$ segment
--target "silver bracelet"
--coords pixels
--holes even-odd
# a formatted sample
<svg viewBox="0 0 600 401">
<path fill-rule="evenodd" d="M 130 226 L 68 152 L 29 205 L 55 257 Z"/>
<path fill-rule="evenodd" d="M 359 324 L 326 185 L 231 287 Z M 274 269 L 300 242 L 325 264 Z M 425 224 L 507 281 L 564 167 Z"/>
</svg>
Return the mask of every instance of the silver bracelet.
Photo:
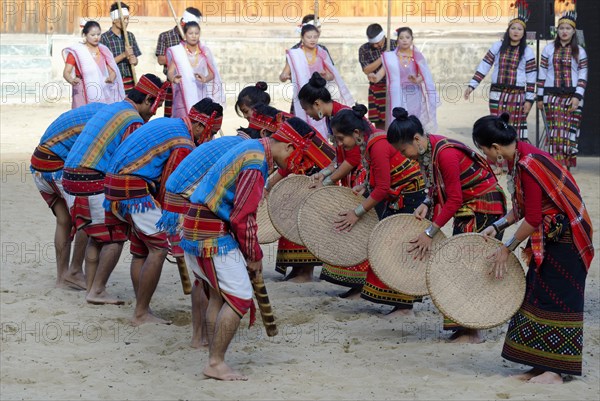
<svg viewBox="0 0 600 401">
<path fill-rule="evenodd" d="M 326 178 L 322 181 L 322 185 L 325 186 L 333 185 L 335 184 L 331 178 L 331 177 L 327 176 L 329 177 L 324 177 Z"/>
<path fill-rule="evenodd" d="M 359 206 L 357 206 L 354 210 L 354 214 L 355 212 L 356 216 L 360 218 L 361 217 L 367 213 L 367 212 L 362 205 L 361 203 Z"/>
<path fill-rule="evenodd" d="M 330 176 L 334 172 L 327 168 L 325 168 L 321 170 L 320 169 L 319 173 L 326 177 Z"/>
<path fill-rule="evenodd" d="M 270 192 L 270 188 L 271 189 L 269 184 L 271 183 L 267 180 L 266 185 L 265 183 L 264 189 L 265 191 Z"/>
<path fill-rule="evenodd" d="M 514 236 L 504 243 L 504 246 L 512 252 L 514 252 L 521 242 L 521 241 L 516 238 L 516 236 Z"/>
<path fill-rule="evenodd" d="M 429 209 L 433 204 L 433 200 L 428 196 L 423 200 L 422 204 L 426 205 Z"/>
<path fill-rule="evenodd" d="M 432 224 L 423 232 L 430 238 L 433 239 L 433 238 L 440 230 L 440 228 L 439 227 L 435 227 L 432 222 Z"/>
<path fill-rule="evenodd" d="M 507 221 L 506 216 L 505 216 L 491 224 L 499 235 L 499 233 L 500 233 L 510 226 L 512 224 Z"/>
</svg>

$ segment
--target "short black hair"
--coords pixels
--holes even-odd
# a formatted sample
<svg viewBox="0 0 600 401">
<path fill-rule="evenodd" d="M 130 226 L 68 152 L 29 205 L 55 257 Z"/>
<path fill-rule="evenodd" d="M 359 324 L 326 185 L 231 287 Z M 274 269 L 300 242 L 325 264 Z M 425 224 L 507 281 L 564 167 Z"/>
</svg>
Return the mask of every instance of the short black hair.
<svg viewBox="0 0 600 401">
<path fill-rule="evenodd" d="M 373 39 L 374 38 L 382 32 L 383 32 L 383 27 L 379 24 L 375 23 L 373 24 L 372 24 L 367 27 L 366 34 L 369 39 Z"/>
<path fill-rule="evenodd" d="M 191 107 L 200 113 L 205 114 L 210 116 L 214 112 L 216 112 L 216 118 L 223 117 L 223 107 L 219 104 L 215 102 L 210 98 L 204 98 Z"/>
<path fill-rule="evenodd" d="M 117 10 L 118 10 L 118 4 L 119 3 L 115 2 L 111 5 L 110 10 L 110 12 Z M 128 9 L 129 11 L 129 7 L 126 3 L 122 2 L 121 3 L 121 8 L 124 9 Z"/>
<path fill-rule="evenodd" d="M 203 17 L 202 16 L 202 14 L 200 10 L 194 7 L 188 7 L 184 10 L 194 15 L 199 18 Z"/>
<path fill-rule="evenodd" d="M 303 17 L 301 22 L 302 24 L 306 24 L 311 21 L 314 21 L 315 17 L 315 15 L 313 14 L 308 14 Z"/>
<path fill-rule="evenodd" d="M 134 102 L 136 104 L 141 104 L 146 98 L 147 94 L 138 91 L 135 87 L 128 92 L 127 98 Z M 143 75 L 150 80 L 153 84 L 160 88 L 163 84 L 163 82 L 160 78 L 153 74 L 148 73 Z M 154 103 L 155 97 L 151 97 L 149 100 Z"/>
<path fill-rule="evenodd" d="M 310 133 L 310 132 L 314 132 L 313 128 L 307 123 L 303 120 L 297 117 L 293 117 L 285 121 L 297 132 L 297 133 L 303 137 Z"/>
<path fill-rule="evenodd" d="M 248 127 L 244 128 L 245 127 L 241 127 L 236 130 L 239 131 L 243 132 L 247 135 L 252 139 L 259 139 L 261 138 L 260 131 L 256 130 L 256 129 Z"/>
</svg>

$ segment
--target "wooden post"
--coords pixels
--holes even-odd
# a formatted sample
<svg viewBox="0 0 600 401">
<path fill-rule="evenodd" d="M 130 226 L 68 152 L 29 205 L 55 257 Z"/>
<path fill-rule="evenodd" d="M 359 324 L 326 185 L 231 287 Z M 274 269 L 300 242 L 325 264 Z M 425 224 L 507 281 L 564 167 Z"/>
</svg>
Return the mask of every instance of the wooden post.
<svg viewBox="0 0 600 401">
<path fill-rule="evenodd" d="M 121 2 L 120 0 L 117 0 L 117 4 L 118 8 L 119 16 L 121 23 L 121 29 L 124 37 L 125 45 L 126 47 L 130 47 L 130 44 L 124 19 L 122 11 Z M 130 65 L 132 73 L 133 85 L 135 85 L 137 80 L 136 77 L 135 67 L 134 65 L 130 63 Z M 127 58 L 127 59 L 129 63 L 129 58 Z"/>
</svg>

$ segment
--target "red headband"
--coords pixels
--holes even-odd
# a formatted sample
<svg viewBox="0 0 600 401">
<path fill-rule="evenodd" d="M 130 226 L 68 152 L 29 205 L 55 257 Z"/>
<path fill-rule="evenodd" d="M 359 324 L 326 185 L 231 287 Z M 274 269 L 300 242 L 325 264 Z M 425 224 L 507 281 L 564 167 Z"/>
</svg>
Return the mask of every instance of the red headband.
<svg viewBox="0 0 600 401">
<path fill-rule="evenodd" d="M 133 89 L 135 89 L 140 92 L 155 98 L 155 99 L 151 107 L 151 112 L 155 113 L 161 102 L 165 99 L 167 90 L 171 84 L 169 81 L 166 81 L 160 88 L 153 83 L 146 75 L 142 75 L 140 79 Z"/>
<path fill-rule="evenodd" d="M 282 123 L 276 132 L 271 135 L 272 138 L 280 142 L 289 143 L 293 144 L 295 148 L 288 160 L 287 168 L 296 174 L 303 174 L 315 165 L 314 161 L 311 159 L 310 149 L 312 141 L 316 134 L 313 130 L 304 136 L 302 136 L 294 130 L 292 126 L 287 123 Z"/>
<path fill-rule="evenodd" d="M 276 132 L 284 121 L 294 116 L 282 111 L 278 113 L 274 117 L 258 113 L 256 110 L 252 110 L 252 113 L 249 119 L 249 127 L 258 130 L 265 129 L 271 133 Z"/>
<path fill-rule="evenodd" d="M 211 138 L 215 134 L 219 131 L 222 125 L 223 117 L 221 116 L 217 118 L 216 116 L 217 112 L 213 111 L 209 117 L 207 114 L 198 112 L 193 106 L 188 113 L 188 117 L 193 121 L 200 123 L 204 126 L 204 130 L 202 136 L 197 143 L 201 144 L 205 142 Z"/>
</svg>

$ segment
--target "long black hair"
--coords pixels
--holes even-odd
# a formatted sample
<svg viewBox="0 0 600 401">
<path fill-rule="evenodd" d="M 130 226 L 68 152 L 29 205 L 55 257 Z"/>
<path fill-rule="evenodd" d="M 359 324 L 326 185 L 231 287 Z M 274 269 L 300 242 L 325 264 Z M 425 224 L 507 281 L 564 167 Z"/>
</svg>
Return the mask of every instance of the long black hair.
<svg viewBox="0 0 600 401">
<path fill-rule="evenodd" d="M 510 117 L 508 113 L 502 113 L 499 117 L 490 115 L 480 118 L 474 123 L 472 135 L 473 141 L 477 147 L 483 146 L 489 148 L 495 143 L 502 146 L 507 146 L 517 141 L 518 136 L 516 130 L 509 123 Z"/>
<path fill-rule="evenodd" d="M 412 143 L 414 139 L 414 135 L 418 133 L 423 136 L 424 132 L 422 124 L 416 116 L 412 115 L 409 116 L 408 112 L 402 107 L 395 107 L 392 112 L 394 120 L 390 125 L 387 131 L 387 139 L 390 144 L 405 144 Z"/>
<path fill-rule="evenodd" d="M 509 32 L 512 25 L 512 23 L 505 31 L 499 53 L 502 54 L 511 46 L 511 41 Z M 527 46 L 526 32 L 524 28 L 523 36 L 520 41 L 518 45 L 519 49 L 519 56 L 518 60 L 520 61 L 524 54 L 525 50 Z M 514 22 L 517 23 L 519 22 Z"/>
<path fill-rule="evenodd" d="M 573 57 L 577 60 L 578 60 L 579 52 L 579 46 L 577 32 L 576 28 L 574 28 L 574 32 L 575 31 L 569 44 L 571 48 L 571 52 L 572 56 Z M 554 45 L 555 49 L 558 49 L 563 46 L 561 44 L 560 37 L 558 34 L 558 28 L 560 25 L 560 23 L 558 27 L 557 25 L 557 32 L 556 37 L 554 41 Z"/>
</svg>

